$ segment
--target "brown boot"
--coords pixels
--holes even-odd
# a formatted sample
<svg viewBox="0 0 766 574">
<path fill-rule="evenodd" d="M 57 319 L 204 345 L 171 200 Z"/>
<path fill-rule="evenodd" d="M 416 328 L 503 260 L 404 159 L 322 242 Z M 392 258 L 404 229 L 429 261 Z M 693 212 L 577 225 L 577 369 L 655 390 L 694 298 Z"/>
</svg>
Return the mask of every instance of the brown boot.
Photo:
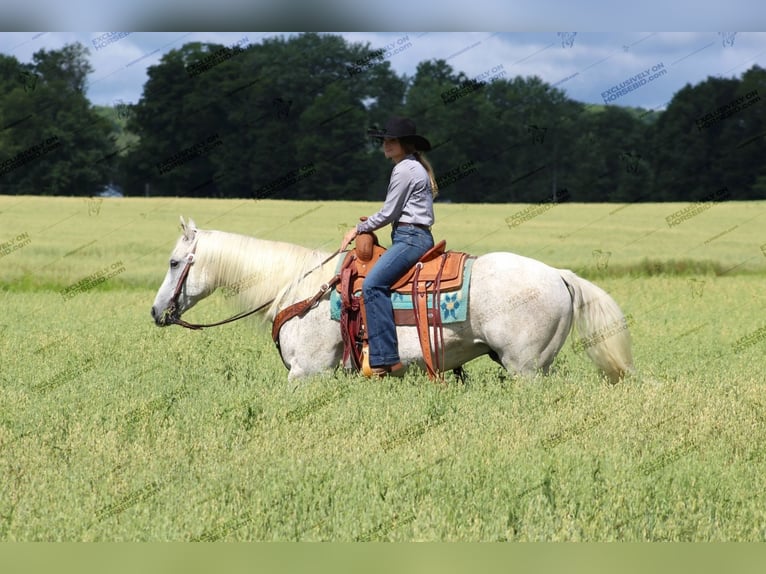
<svg viewBox="0 0 766 574">
<path fill-rule="evenodd" d="M 394 365 L 389 365 L 377 367 L 371 367 L 371 376 L 381 378 L 388 376 L 399 377 L 403 377 L 408 367 L 399 362 Z"/>
</svg>

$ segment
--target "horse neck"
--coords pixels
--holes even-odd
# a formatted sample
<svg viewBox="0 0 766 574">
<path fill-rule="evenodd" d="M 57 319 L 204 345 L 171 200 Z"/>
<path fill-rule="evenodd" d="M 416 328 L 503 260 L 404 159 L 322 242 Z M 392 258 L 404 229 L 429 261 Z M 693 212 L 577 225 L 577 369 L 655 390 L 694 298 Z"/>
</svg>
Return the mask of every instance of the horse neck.
<svg viewBox="0 0 766 574">
<path fill-rule="evenodd" d="M 218 231 L 201 231 L 200 260 L 206 274 L 208 283 L 213 288 L 228 288 L 232 294 L 239 295 L 244 305 L 254 307 L 275 299 L 284 299 L 291 286 L 301 283 L 301 290 L 318 288 L 326 277 L 324 270 L 309 274 L 304 281 L 300 279 L 308 270 L 322 262 L 329 254 L 320 252 L 301 246 L 288 243 L 260 239 L 248 236 Z"/>
</svg>

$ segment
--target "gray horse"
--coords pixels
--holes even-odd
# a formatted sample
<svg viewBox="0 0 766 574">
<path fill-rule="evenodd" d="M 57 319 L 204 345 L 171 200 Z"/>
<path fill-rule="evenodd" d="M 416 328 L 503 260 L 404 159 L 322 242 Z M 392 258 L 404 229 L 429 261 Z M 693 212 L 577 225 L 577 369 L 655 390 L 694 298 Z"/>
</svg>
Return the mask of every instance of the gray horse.
<svg viewBox="0 0 766 574">
<path fill-rule="evenodd" d="M 469 293 L 469 308 L 465 322 L 444 324 L 444 371 L 454 369 L 481 355 L 488 354 L 510 372 L 531 376 L 538 372 L 546 373 L 574 327 L 579 335 L 576 347 L 584 350 L 609 380 L 615 382 L 633 370 L 630 336 L 626 319 L 616 302 L 602 289 L 568 270 L 556 269 L 536 260 L 507 252 L 495 252 L 479 256 L 473 264 Z M 198 229 L 192 219 L 187 223 L 181 218 L 182 234 L 171 253 L 170 265 L 150 312 L 157 326 L 171 325 L 199 301 L 220 288 L 238 296 L 241 306 L 254 308 L 265 304 L 266 319 L 272 321 L 280 309 L 313 295 L 334 275 L 339 257 L 300 246 L 219 231 Z M 283 362 L 289 371 L 288 380 L 335 369 L 343 359 L 343 343 L 338 323 L 330 317 L 330 298 L 328 293 L 304 316 L 289 320 L 280 330 L 279 341 Z M 400 355 L 403 364 L 425 367 L 415 327 L 397 327 Z"/>
</svg>

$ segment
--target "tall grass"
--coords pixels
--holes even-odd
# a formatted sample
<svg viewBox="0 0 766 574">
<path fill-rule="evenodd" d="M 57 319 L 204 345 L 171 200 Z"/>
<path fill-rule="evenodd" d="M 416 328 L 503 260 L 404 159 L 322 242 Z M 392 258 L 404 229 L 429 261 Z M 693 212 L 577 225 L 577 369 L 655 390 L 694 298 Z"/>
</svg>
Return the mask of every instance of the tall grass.
<svg viewBox="0 0 766 574">
<path fill-rule="evenodd" d="M 89 215 L 83 199 L 0 198 L 0 243 L 28 230 L 32 243 L 0 259 L 0 477 L 0 540 L 377 540 L 516 541 L 539 540 L 639 541 L 765 540 L 766 420 L 762 270 L 759 233 L 747 222 L 763 204 L 715 206 L 709 235 L 697 228 L 660 248 L 648 234 L 644 252 L 629 242 L 674 209 L 666 206 L 630 206 L 610 216 L 615 206 L 560 206 L 520 225 L 480 239 L 482 234 L 520 206 L 441 206 L 437 235 L 446 236 L 452 247 L 481 252 L 504 248 L 525 252 L 559 266 L 603 272 L 598 281 L 635 320 L 631 325 L 638 375 L 615 386 L 605 383 L 585 356 L 567 343 L 548 378 L 516 380 L 485 357 L 469 363 L 465 386 L 450 378 L 446 390 L 413 372 L 400 381 L 373 381 L 340 372 L 309 378 L 292 388 L 266 326 L 255 320 L 199 332 L 153 326 L 148 312 L 177 234 L 177 214 L 195 217 L 198 224 L 335 250 L 341 229 L 375 206 L 330 203 L 289 222 L 318 204 L 168 200 L 105 200 L 98 215 Z M 66 300 L 60 290 L 119 260 L 126 271 Z M 198 320 L 222 318 L 229 310 L 226 298 L 215 295 L 191 311 Z M 669 267 L 666 273 L 626 272 L 645 258 Z M 673 271 L 672 260 L 688 259 L 699 272 Z M 704 240 L 721 231 L 717 225 L 738 228 L 705 245 Z M 615 233 L 611 218 L 619 216 L 621 233 Z"/>
</svg>

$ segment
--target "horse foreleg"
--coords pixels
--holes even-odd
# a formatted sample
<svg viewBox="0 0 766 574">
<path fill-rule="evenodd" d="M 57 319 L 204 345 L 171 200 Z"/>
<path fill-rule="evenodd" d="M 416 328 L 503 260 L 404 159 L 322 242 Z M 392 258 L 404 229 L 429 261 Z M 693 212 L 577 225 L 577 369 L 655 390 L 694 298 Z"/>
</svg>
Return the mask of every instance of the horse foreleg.
<svg viewBox="0 0 766 574">
<path fill-rule="evenodd" d="M 284 324 L 280 332 L 279 338 L 281 355 L 283 362 L 288 369 L 288 382 L 304 377 L 333 371 L 342 362 L 343 346 L 338 323 L 330 319 L 328 303 L 324 301 L 304 316 L 294 318 Z"/>
</svg>

